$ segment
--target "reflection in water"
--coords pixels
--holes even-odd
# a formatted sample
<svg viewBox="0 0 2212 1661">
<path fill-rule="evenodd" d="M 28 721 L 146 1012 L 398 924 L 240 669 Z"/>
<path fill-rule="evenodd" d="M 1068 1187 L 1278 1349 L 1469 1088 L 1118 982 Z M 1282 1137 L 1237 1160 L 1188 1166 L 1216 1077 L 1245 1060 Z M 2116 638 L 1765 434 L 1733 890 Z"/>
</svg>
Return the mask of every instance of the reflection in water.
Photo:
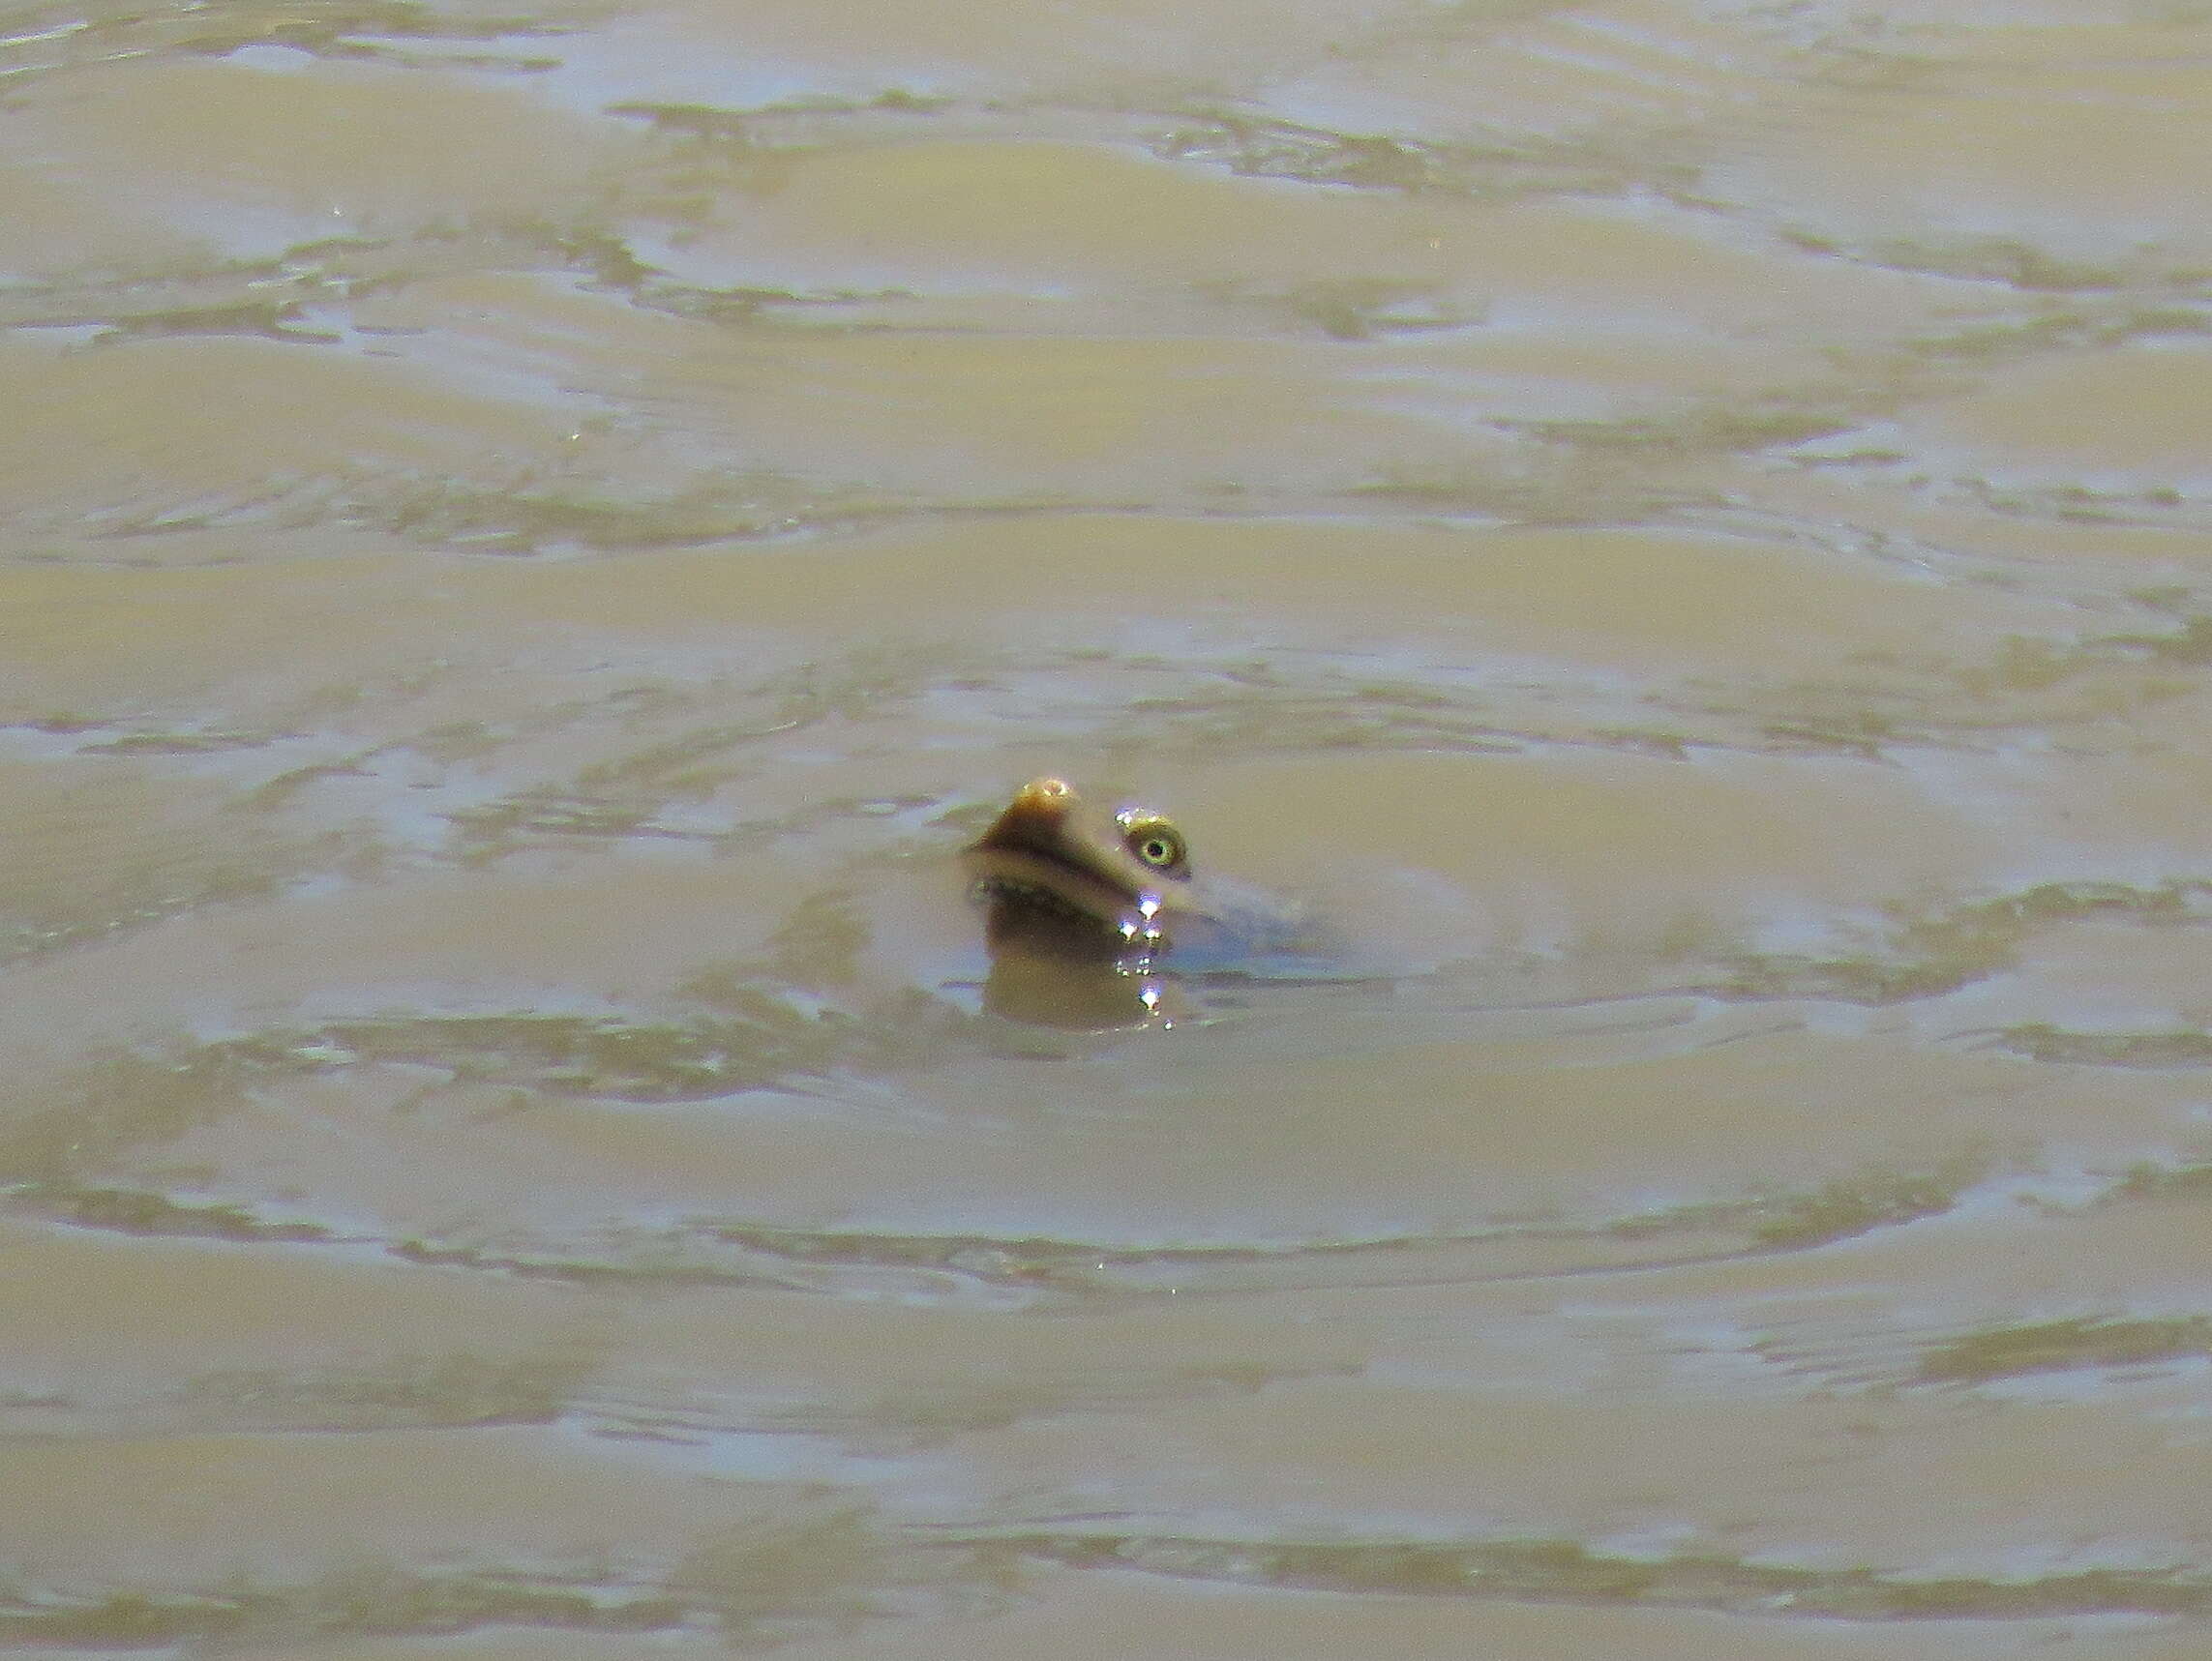
<svg viewBox="0 0 2212 1661">
<path fill-rule="evenodd" d="M 991 965 L 982 995 L 987 1012 L 1025 1023 L 1092 1031 L 1172 1024 L 1176 1004 L 1157 966 L 1157 946 L 1131 946 L 1088 919 L 1056 913 L 1013 898 L 986 895 L 986 934 Z"/>
</svg>

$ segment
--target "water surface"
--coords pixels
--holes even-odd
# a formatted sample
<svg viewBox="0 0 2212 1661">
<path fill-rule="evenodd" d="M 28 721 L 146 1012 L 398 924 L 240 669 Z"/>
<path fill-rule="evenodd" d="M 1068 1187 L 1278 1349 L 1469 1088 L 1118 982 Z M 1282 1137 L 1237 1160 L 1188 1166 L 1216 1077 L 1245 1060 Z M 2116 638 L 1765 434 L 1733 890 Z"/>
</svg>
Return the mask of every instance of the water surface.
<svg viewBox="0 0 2212 1661">
<path fill-rule="evenodd" d="M 1520 4 L 872 8 L 219 2 L 0 9 L 0 1639 L 45 1653 L 373 1657 L 1082 1656 L 2191 1657 L 2212 1630 L 2212 464 L 2206 458 L 2212 16 L 2189 5 Z M 1207 868 L 1303 901 L 1341 929 L 1340 973 L 1183 976 L 1167 1020 L 1093 1030 L 1007 1020 L 953 857 L 1024 779 L 1051 771 L 1173 812 Z"/>
</svg>

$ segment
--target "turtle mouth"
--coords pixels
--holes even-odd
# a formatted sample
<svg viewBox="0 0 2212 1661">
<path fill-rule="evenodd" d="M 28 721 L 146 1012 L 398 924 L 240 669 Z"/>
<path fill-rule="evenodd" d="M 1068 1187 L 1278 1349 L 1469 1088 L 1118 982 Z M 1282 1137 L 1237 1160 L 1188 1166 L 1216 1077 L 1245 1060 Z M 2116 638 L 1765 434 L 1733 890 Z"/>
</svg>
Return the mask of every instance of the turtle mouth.
<svg viewBox="0 0 2212 1661">
<path fill-rule="evenodd" d="M 1108 921 L 1048 884 L 1004 874 L 986 874 L 977 877 L 973 889 L 975 896 L 982 900 L 1013 904 L 1072 921 L 1084 921 L 1106 927 Z"/>
<path fill-rule="evenodd" d="M 986 873 L 976 878 L 971 891 L 976 898 L 991 905 L 1016 907 L 1049 923 L 1089 929 L 1119 944 L 1149 951 L 1166 945 L 1166 934 L 1159 920 L 1159 902 L 1149 894 L 1128 899 L 1110 916 L 1072 898 L 1061 889 L 1015 875 Z"/>
<path fill-rule="evenodd" d="M 972 891 L 981 899 L 1070 922 L 1080 922 L 1124 940 L 1157 942 L 1163 937 L 1157 919 L 1162 904 L 1156 895 L 1127 890 L 1121 883 L 1072 860 L 1031 851 L 979 850 L 972 860 L 978 868 Z"/>
</svg>

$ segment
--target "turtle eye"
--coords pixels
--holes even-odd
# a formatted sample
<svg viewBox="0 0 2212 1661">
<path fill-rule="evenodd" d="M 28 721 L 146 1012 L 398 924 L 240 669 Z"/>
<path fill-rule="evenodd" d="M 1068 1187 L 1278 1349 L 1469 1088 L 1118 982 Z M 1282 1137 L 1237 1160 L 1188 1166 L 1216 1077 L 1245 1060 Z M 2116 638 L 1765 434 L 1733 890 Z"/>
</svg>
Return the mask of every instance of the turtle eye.
<svg viewBox="0 0 2212 1661">
<path fill-rule="evenodd" d="M 1131 816 L 1124 819 L 1122 825 L 1124 844 L 1131 854 L 1146 866 L 1168 875 L 1180 875 L 1187 863 L 1187 847 L 1180 831 L 1166 819 L 1149 816 Z"/>
</svg>

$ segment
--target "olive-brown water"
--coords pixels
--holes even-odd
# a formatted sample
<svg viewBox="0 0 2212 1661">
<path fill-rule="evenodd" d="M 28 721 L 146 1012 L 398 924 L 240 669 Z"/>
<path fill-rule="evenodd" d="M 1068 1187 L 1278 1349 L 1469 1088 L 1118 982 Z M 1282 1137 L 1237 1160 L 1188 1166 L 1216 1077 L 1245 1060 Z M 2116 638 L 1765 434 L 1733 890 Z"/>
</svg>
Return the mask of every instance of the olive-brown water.
<svg viewBox="0 0 2212 1661">
<path fill-rule="evenodd" d="M 2176 0 L 973 6 L 54 0 L 0 12 L 0 1645 L 85 1656 L 839 1657 L 2200 1657 L 2212 1646 L 2212 9 Z M 1333 971 L 1183 977 L 1151 1024 L 1095 1031 L 1006 1019 L 952 857 L 1026 777 L 1051 771 L 1175 812 L 1204 868 L 1302 899 L 1345 943 Z"/>
</svg>

